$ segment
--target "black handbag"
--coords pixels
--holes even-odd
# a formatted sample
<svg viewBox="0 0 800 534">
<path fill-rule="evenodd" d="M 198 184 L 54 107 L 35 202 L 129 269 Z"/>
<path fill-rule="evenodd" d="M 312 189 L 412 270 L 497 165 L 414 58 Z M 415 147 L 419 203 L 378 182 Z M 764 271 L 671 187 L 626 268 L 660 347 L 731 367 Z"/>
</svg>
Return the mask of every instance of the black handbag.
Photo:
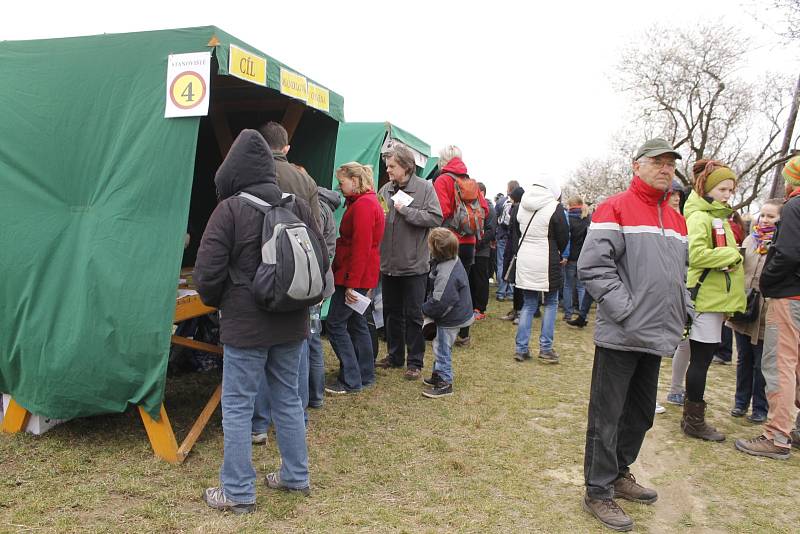
<svg viewBox="0 0 800 534">
<path fill-rule="evenodd" d="M 758 318 L 760 307 L 761 296 L 759 290 L 752 288 L 748 288 L 746 295 L 746 308 L 744 312 L 737 312 L 732 315 L 730 319 L 731 321 L 741 323 L 748 323 L 753 322 Z"/>
</svg>

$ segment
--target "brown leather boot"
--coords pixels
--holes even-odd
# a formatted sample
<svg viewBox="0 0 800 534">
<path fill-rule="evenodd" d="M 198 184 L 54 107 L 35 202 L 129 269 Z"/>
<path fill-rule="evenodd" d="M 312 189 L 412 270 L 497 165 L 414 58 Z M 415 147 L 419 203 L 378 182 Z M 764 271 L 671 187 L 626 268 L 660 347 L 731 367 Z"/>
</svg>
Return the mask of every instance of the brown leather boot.
<svg viewBox="0 0 800 534">
<path fill-rule="evenodd" d="M 706 405 L 705 401 L 693 402 L 687 399 L 684 404 L 683 416 L 681 422 L 681 427 L 684 433 L 688 436 L 704 440 L 720 442 L 725 440 L 725 436 L 714 428 L 705 422 L 705 415 Z"/>
</svg>

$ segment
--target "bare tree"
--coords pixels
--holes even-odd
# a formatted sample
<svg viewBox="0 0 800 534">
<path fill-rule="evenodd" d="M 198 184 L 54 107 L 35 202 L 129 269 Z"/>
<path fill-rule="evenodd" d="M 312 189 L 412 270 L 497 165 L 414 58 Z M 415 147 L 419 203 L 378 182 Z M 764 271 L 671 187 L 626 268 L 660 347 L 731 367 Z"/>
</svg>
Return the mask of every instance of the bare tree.
<svg viewBox="0 0 800 534">
<path fill-rule="evenodd" d="M 605 159 L 590 159 L 584 160 L 564 187 L 564 199 L 576 195 L 581 196 L 586 204 L 593 205 L 609 196 L 624 190 L 628 187 L 632 177 L 630 162 L 622 157 L 610 157 Z"/>
<path fill-rule="evenodd" d="M 774 0 L 774 7 L 782 11 L 786 17 L 786 31 L 781 34 L 791 39 L 800 39 L 800 0 Z"/>
<path fill-rule="evenodd" d="M 735 209 L 746 207 L 759 196 L 773 168 L 783 162 L 777 140 L 783 128 L 780 118 L 785 112 L 793 83 L 779 76 L 768 75 L 758 82 L 749 82 L 740 77 L 740 73 L 745 64 L 749 44 L 740 31 L 719 23 L 687 31 L 655 27 L 646 32 L 646 39 L 626 51 L 620 63 L 620 88 L 633 96 L 639 111 L 635 119 L 649 135 L 659 135 L 670 141 L 685 157 L 675 176 L 688 186 L 691 181 L 689 170 L 692 163 L 701 158 L 719 159 L 731 165 L 740 177 L 741 183 Z"/>
</svg>

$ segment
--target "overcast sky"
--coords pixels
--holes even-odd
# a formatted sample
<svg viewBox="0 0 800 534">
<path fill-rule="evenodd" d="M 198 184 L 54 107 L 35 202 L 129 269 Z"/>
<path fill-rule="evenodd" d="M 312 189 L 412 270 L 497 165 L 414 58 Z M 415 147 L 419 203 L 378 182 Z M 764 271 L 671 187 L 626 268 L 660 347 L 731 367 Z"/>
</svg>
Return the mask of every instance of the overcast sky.
<svg viewBox="0 0 800 534">
<path fill-rule="evenodd" d="M 800 71 L 800 54 L 779 41 L 773 30 L 780 29 L 777 14 L 769 12 L 770 0 L 675 0 L 658 4 L 636 1 L 523 3 L 498 0 L 492 2 L 440 1 L 371 2 L 263 1 L 255 2 L 84 2 L 5 2 L 0 17 L 0 39 L 14 40 L 211 25 L 216 25 L 343 95 L 346 121 L 389 121 L 430 143 L 435 151 L 447 143 L 460 145 L 472 176 L 487 183 L 490 194 L 499 191 L 510 178 L 526 183 L 543 173 L 565 182 L 580 160 L 608 154 L 612 137 L 622 125 L 630 104 L 614 90 L 613 79 L 620 52 L 630 40 L 656 22 L 678 29 L 720 20 L 738 26 L 755 40 L 749 71 L 775 70 L 792 74 Z M 753 13 L 774 28 L 765 28 L 750 15 Z"/>
</svg>

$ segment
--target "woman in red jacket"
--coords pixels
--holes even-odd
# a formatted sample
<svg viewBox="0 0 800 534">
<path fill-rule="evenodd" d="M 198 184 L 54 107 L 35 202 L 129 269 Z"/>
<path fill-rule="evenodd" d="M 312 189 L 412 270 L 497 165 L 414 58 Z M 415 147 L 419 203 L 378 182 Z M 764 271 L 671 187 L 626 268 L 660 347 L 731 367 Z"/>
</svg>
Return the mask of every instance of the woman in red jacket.
<svg viewBox="0 0 800 534">
<path fill-rule="evenodd" d="M 340 369 L 337 381 L 324 389 L 331 394 L 340 394 L 360 391 L 364 387 L 372 385 L 375 380 L 373 349 L 366 318 L 348 305 L 358 303 L 359 297 L 376 287 L 379 279 L 380 257 L 379 248 L 383 236 L 385 217 L 374 190 L 373 173 L 371 167 L 352 162 L 341 166 L 335 174 L 346 201 L 346 209 L 340 224 L 333 266 L 335 292 L 331 300 L 327 321 L 328 338 L 340 362 Z"/>
</svg>

